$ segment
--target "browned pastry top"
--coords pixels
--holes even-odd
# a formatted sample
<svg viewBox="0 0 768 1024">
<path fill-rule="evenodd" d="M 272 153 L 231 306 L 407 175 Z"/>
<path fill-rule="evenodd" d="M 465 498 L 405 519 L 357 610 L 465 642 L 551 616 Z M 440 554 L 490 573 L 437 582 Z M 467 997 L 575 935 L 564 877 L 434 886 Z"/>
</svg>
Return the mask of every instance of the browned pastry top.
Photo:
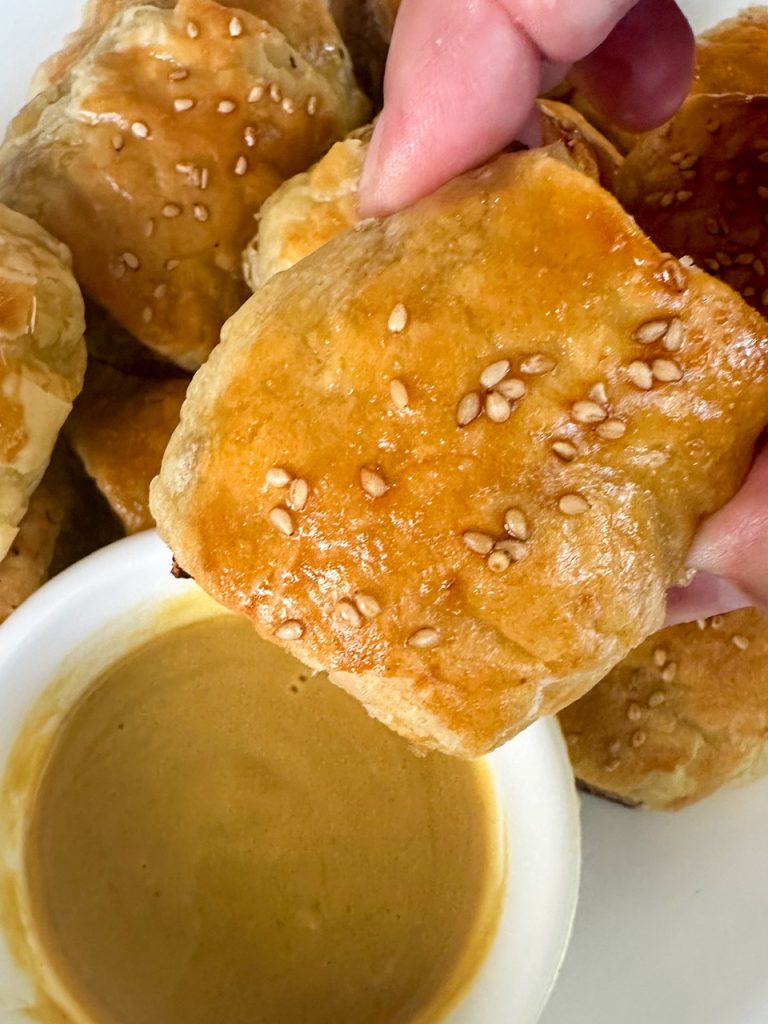
<svg viewBox="0 0 768 1024">
<path fill-rule="evenodd" d="M 677 255 L 689 254 L 701 265 L 727 282 L 760 311 L 768 306 L 768 96 L 733 95 L 692 96 L 668 125 L 646 135 L 625 160 L 617 176 L 617 196 L 658 245 Z"/>
<path fill-rule="evenodd" d="M 240 265 L 241 251 L 253 231 L 254 217 L 264 199 L 287 177 L 306 167 L 366 114 L 365 102 L 354 88 L 344 93 L 266 22 L 209 0 L 181 0 L 172 11 L 146 5 L 125 10 L 70 68 L 59 84 L 41 93 L 17 119 L 0 155 L 0 198 L 36 219 L 72 247 L 76 272 L 87 294 L 143 343 L 185 367 L 198 366 L 218 340 L 220 326 L 247 296 Z"/>
<path fill-rule="evenodd" d="M 89 369 L 84 389 L 66 426 L 67 437 L 93 480 L 129 534 L 152 528 L 154 523 L 149 510 L 149 484 L 159 471 L 165 447 L 178 422 L 180 409 L 189 383 L 185 378 L 163 379 L 144 379 L 128 375 L 94 363 Z"/>
<path fill-rule="evenodd" d="M 607 192 L 573 168 L 541 151 L 509 155 L 456 180 L 400 215 L 362 224 L 267 283 L 226 326 L 223 344 L 194 379 L 153 494 L 152 509 L 181 566 L 215 597 L 250 616 L 262 633 L 286 644 L 307 663 L 325 668 L 380 718 L 417 742 L 464 755 L 479 754 L 579 696 L 662 622 L 666 587 L 683 577 L 684 558 L 697 523 L 733 495 L 749 463 L 753 443 L 768 415 L 768 327 L 729 288 L 659 252 Z"/>
<path fill-rule="evenodd" d="M 646 640 L 589 693 L 560 714 L 576 775 L 592 788 L 630 803 L 661 809 L 677 809 L 706 796 L 726 784 L 754 779 L 768 770 L 768 617 L 762 612 L 747 610 L 666 629 Z"/>
</svg>

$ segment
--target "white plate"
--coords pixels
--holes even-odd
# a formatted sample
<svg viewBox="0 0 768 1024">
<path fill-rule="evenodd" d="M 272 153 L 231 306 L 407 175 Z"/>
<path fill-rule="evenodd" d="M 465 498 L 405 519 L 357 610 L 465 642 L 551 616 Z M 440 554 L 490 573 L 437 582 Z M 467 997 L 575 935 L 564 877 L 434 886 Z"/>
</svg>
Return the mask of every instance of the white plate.
<svg viewBox="0 0 768 1024">
<path fill-rule="evenodd" d="M 561 976 L 540 1024 L 764 1024 L 768 1021 L 768 780 L 741 791 L 724 793 L 686 811 L 670 816 L 629 810 L 587 797 L 583 809 L 584 853 L 582 896 L 572 944 Z M 78 20 L 79 0 L 0 0 L 0 8 L 13 9 L 12 22 L 0 35 L 0 124 L 18 108 L 35 65 Z M 683 5 L 697 30 L 736 13 L 742 4 L 728 0 L 689 0 Z"/>
</svg>

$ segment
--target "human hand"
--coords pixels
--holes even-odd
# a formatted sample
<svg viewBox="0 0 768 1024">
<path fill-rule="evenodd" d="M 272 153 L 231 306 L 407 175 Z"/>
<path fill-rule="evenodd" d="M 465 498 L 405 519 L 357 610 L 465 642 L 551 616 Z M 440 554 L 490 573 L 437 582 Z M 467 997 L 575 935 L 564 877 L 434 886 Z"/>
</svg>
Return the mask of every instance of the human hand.
<svg viewBox="0 0 768 1024">
<path fill-rule="evenodd" d="M 364 216 L 388 214 L 429 193 L 450 178 L 487 159 L 516 138 L 531 141 L 531 117 L 536 96 L 556 84 L 573 64 L 572 77 L 591 102 L 619 125 L 637 131 L 653 127 L 672 115 L 688 91 L 693 69 L 694 51 L 692 30 L 672 0 L 403 0 L 396 23 L 385 78 L 385 104 L 374 134 L 360 187 L 360 210 Z"/>
</svg>

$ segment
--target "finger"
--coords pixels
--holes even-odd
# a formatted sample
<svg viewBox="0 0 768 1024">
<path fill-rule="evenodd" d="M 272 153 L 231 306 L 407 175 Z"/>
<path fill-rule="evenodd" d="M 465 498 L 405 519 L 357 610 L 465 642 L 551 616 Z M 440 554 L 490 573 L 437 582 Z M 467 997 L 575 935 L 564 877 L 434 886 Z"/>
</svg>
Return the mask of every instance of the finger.
<svg viewBox="0 0 768 1024">
<path fill-rule="evenodd" d="M 700 531 L 689 556 L 689 565 L 694 569 L 716 575 L 730 582 L 746 595 L 751 603 L 768 606 L 768 448 L 764 448 L 758 456 L 743 487 L 729 503 L 706 521 Z"/>
<path fill-rule="evenodd" d="M 382 215 L 403 207 L 435 189 L 445 181 L 501 150 L 516 134 L 531 110 L 539 85 L 539 54 L 524 32 L 515 25 L 502 5 L 492 0 L 405 0 L 397 18 L 385 79 L 385 105 L 375 131 L 359 187 L 361 216 Z"/>
<path fill-rule="evenodd" d="M 749 606 L 752 602 L 740 589 L 727 581 L 705 573 L 697 573 L 689 587 L 671 589 L 668 595 L 665 625 L 672 625 L 707 618 Z"/>
<path fill-rule="evenodd" d="M 640 0 L 597 49 L 574 66 L 570 77 L 593 105 L 611 121 L 632 131 L 643 131 L 662 123 L 673 115 L 687 95 L 693 75 L 695 52 L 693 32 L 674 0 Z"/>
</svg>

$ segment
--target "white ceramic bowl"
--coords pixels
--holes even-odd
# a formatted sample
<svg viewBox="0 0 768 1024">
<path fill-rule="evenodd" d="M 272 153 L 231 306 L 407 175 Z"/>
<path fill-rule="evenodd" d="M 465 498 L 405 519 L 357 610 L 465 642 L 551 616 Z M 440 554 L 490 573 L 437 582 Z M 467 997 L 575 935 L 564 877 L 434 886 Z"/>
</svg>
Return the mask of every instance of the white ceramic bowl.
<svg viewBox="0 0 768 1024">
<path fill-rule="evenodd" d="M 445 1024 L 534 1024 L 538 1019 L 557 976 L 569 938 L 577 898 L 580 864 L 579 808 L 568 760 L 557 723 L 542 720 L 489 758 L 501 811 L 507 874 L 504 903 L 496 936 L 477 975 L 444 1020 Z M 147 533 L 120 542 L 87 558 L 46 585 L 0 627 L 0 778 L 4 775 L 10 753 L 24 723 L 41 696 L 58 680 L 52 728 L 93 679 L 116 659 L 168 625 L 169 615 L 157 613 L 173 604 L 173 625 L 209 616 L 215 608 L 191 581 L 175 580 L 170 573 L 170 554 L 155 534 Z M 32 1001 L 32 986 L 12 957 L 5 936 L 0 933 L 0 1024 L 30 1024 L 25 1009 Z M 0 836 L 0 857 L 6 864 L 19 853 L 5 828 Z"/>
</svg>

